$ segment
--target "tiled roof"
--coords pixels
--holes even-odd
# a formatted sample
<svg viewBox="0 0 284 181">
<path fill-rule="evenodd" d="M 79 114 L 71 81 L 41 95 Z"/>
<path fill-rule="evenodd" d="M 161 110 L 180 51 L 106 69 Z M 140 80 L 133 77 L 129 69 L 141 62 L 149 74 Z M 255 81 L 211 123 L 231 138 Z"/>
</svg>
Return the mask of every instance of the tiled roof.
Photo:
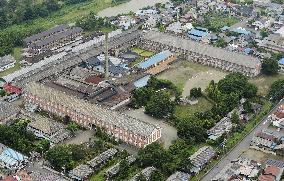
<svg viewBox="0 0 284 181">
<path fill-rule="evenodd" d="M 9 102 L 0 101 L 0 120 L 6 119 L 19 113 L 20 112 L 20 108 L 17 108 L 19 107 L 12 105 L 14 104 L 7 103 Z"/>
<path fill-rule="evenodd" d="M 53 103 L 59 104 L 72 110 L 76 110 L 76 112 L 93 117 L 100 120 L 104 121 L 110 124 L 129 131 L 140 135 L 147 136 L 151 135 L 155 130 L 159 128 L 158 126 L 145 122 L 129 116 L 128 115 L 105 109 L 97 105 L 91 104 L 83 100 L 73 97 L 62 92 L 38 83 L 31 83 L 27 86 L 26 91 L 31 94 Z"/>
</svg>

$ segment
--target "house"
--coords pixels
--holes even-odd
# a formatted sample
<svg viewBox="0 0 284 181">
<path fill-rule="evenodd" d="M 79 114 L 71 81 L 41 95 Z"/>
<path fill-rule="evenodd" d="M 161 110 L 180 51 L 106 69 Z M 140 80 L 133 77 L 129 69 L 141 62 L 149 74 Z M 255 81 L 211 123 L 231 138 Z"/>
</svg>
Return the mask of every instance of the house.
<svg viewBox="0 0 284 181">
<path fill-rule="evenodd" d="M 273 125 L 274 126 L 280 128 L 284 128 L 284 106 L 283 104 L 279 106 L 277 110 L 268 117 L 269 121 L 271 121 Z"/>
<path fill-rule="evenodd" d="M 268 37 L 264 38 L 264 40 L 263 41 L 259 43 L 259 47 L 260 46 L 267 49 L 271 51 L 278 52 L 283 52 L 284 50 L 284 26 L 278 30 L 274 33 L 269 35 Z"/>
<path fill-rule="evenodd" d="M 0 168 L 7 169 L 13 171 L 21 169 L 25 166 L 28 161 L 28 157 L 27 157 L 20 153 L 12 149 L 7 147 L 4 145 L 0 143 Z"/>
<path fill-rule="evenodd" d="M 264 170 L 262 174 L 258 177 L 258 181 L 276 181 L 280 180 L 282 172 L 284 171 L 282 170 L 281 172 L 280 168 L 279 168 L 275 166 L 267 166 Z"/>
<path fill-rule="evenodd" d="M 16 61 L 14 57 L 10 55 L 5 55 L 7 56 L 0 57 L 0 72 L 4 71 L 11 68 L 15 66 Z"/>
<path fill-rule="evenodd" d="M 195 27 L 197 28 L 194 28 L 188 31 L 187 36 L 191 39 L 196 41 L 200 41 L 202 38 L 210 35 L 208 31 L 208 29 L 199 27 Z"/>
<path fill-rule="evenodd" d="M 105 171 L 105 177 L 108 178 L 108 179 L 113 177 L 119 173 L 120 169 L 121 162 L 120 162 L 116 164 Z M 129 165 L 136 161 L 136 158 L 132 155 L 131 155 L 126 158 L 125 159 Z"/>
<path fill-rule="evenodd" d="M 75 168 L 68 173 L 68 176 L 73 179 L 76 180 L 80 181 L 85 180 L 87 180 L 89 176 L 91 176 L 94 172 L 94 171 L 90 166 L 83 164 L 84 165 L 80 165 Z"/>
<path fill-rule="evenodd" d="M 182 172 L 176 171 L 178 172 L 176 172 L 169 177 L 168 177 L 166 181 L 188 181 L 190 178 L 190 174 Z"/>
<path fill-rule="evenodd" d="M 230 132 L 233 127 L 233 125 L 230 118 L 226 117 L 225 117 L 219 121 L 216 125 L 209 130 L 208 130 L 207 134 L 209 135 L 209 139 L 214 140 L 215 140 L 222 136 L 223 134 L 228 133 Z"/>
<path fill-rule="evenodd" d="M 274 154 L 274 150 L 278 143 L 279 138 L 270 133 L 262 131 L 258 132 L 253 136 L 253 137 L 250 144 L 250 147 L 255 149 L 260 150 L 264 152 L 268 152 Z"/>
<path fill-rule="evenodd" d="M 257 177 L 261 169 L 261 164 L 253 160 L 252 160 L 242 156 L 237 159 L 232 161 L 226 165 L 225 166 L 218 174 L 216 174 L 212 180 L 215 181 L 221 181 L 238 180 L 253 180 L 253 178 Z"/>
<path fill-rule="evenodd" d="M 4 84 L 3 88 L 7 93 L 12 94 L 18 94 L 18 95 L 22 94 L 22 89 L 18 87 L 11 84 L 11 83 L 8 83 Z"/>
<path fill-rule="evenodd" d="M 189 157 L 190 160 L 193 166 L 191 170 L 191 172 L 193 172 L 195 174 L 199 173 L 206 165 L 209 161 L 215 157 L 216 153 L 214 149 L 210 146 L 205 146 L 199 149 L 199 150 Z"/>
<path fill-rule="evenodd" d="M 32 120 L 31 121 L 27 126 L 27 130 L 28 130 L 34 133 L 35 136 L 42 139 L 46 139 L 50 141 L 51 143 L 56 144 L 70 137 L 72 137 L 71 136 L 70 132 L 66 130 L 66 126 L 61 123 L 55 121 L 48 118 L 46 118 L 36 114 L 29 114 L 28 118 Z"/>
<path fill-rule="evenodd" d="M 181 22 L 177 21 L 179 22 L 175 22 L 169 25 L 166 29 L 166 31 L 172 32 L 176 34 L 182 34 L 184 29 L 184 28 Z"/>
<path fill-rule="evenodd" d="M 148 167 L 144 169 L 139 173 L 134 176 L 134 177 L 129 180 L 130 181 L 137 181 L 137 177 L 138 178 L 140 174 L 143 175 L 146 180 L 147 181 L 149 181 L 152 173 L 157 169 L 154 167 Z"/>
<path fill-rule="evenodd" d="M 255 30 L 259 30 L 263 29 L 267 28 L 266 29 L 270 27 L 272 25 L 273 21 L 272 19 L 267 19 L 269 20 L 264 19 L 260 19 L 262 20 L 254 21 L 252 24 L 252 26 L 255 27 Z"/>
<path fill-rule="evenodd" d="M 10 103 L 2 101 L 0 101 L 0 124 L 9 124 L 12 120 L 16 118 L 20 112 L 20 108 L 19 108 L 16 106 Z"/>
</svg>

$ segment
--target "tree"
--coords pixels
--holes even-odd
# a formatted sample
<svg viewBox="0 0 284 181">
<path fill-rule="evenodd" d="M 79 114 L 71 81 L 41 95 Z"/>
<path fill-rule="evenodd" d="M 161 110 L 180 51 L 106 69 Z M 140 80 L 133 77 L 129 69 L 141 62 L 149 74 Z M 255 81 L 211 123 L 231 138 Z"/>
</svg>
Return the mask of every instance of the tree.
<svg viewBox="0 0 284 181">
<path fill-rule="evenodd" d="M 153 171 L 150 177 L 150 181 L 163 181 L 164 180 L 163 177 L 164 177 L 162 173 L 158 170 L 154 170 L 156 171 Z"/>
<path fill-rule="evenodd" d="M 192 88 L 190 91 L 190 97 L 193 98 L 197 98 L 202 96 L 202 92 L 200 87 L 198 88 Z"/>
<path fill-rule="evenodd" d="M 215 44 L 218 48 L 219 47 L 223 48 L 227 46 L 227 44 L 223 38 L 221 38 L 217 40 Z"/>
<path fill-rule="evenodd" d="M 279 65 L 277 61 L 277 60 L 271 58 L 269 59 L 265 59 L 262 64 L 262 72 L 267 75 L 273 75 L 277 74 L 279 69 Z"/>
<path fill-rule="evenodd" d="M 120 162 L 119 171 L 119 179 L 122 180 L 126 179 L 128 177 L 129 173 L 128 174 L 130 167 L 130 166 L 127 160 L 125 159 L 124 159 Z"/>
<path fill-rule="evenodd" d="M 282 80 L 278 80 L 274 82 L 271 86 L 268 94 L 269 98 L 270 98 L 274 101 L 278 101 L 282 99 L 283 97 L 284 99 L 284 79 L 280 79 Z"/>
<path fill-rule="evenodd" d="M 233 124 L 234 123 L 238 125 L 240 123 L 240 119 L 238 113 L 235 111 L 234 110 L 231 116 L 231 120 Z"/>
<path fill-rule="evenodd" d="M 168 117 L 172 115 L 173 115 L 175 108 L 175 102 L 171 100 L 171 95 L 166 91 L 158 91 L 160 92 L 155 92 L 155 93 L 145 107 L 145 113 L 157 118 L 161 118 Z"/>
<path fill-rule="evenodd" d="M 248 100 L 244 102 L 243 107 L 246 113 L 252 113 L 253 111 L 252 105 Z"/>
<path fill-rule="evenodd" d="M 177 128 L 177 133 L 179 137 L 185 140 L 187 144 L 191 144 L 200 143 L 206 141 L 207 135 L 206 130 L 201 123 L 195 120 L 193 119 L 195 118 L 191 118 L 191 120 L 184 119 L 186 120 L 181 120 Z"/>
<path fill-rule="evenodd" d="M 139 174 L 137 178 L 135 179 L 138 181 L 147 181 L 144 175 L 143 174 Z"/>
<path fill-rule="evenodd" d="M 268 33 L 267 29 L 262 29 L 260 32 L 261 37 L 263 38 L 268 37 Z"/>
<path fill-rule="evenodd" d="M 44 139 L 40 141 L 36 146 L 36 151 L 39 153 L 43 153 L 49 150 L 50 146 L 50 142 L 48 140 Z"/>
<path fill-rule="evenodd" d="M 70 132 L 71 130 L 71 132 L 74 136 L 75 132 L 79 130 L 80 126 L 74 122 L 70 122 L 67 126 L 67 128 Z"/>
</svg>

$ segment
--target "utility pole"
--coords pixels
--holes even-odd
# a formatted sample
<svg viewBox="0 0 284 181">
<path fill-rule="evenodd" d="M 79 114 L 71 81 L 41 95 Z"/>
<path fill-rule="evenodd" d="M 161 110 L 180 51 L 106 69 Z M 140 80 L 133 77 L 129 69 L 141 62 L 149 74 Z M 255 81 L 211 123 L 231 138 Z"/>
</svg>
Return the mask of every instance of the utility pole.
<svg viewBox="0 0 284 181">
<path fill-rule="evenodd" d="M 105 78 L 108 79 L 109 77 L 109 63 L 108 48 L 108 33 L 106 33 L 105 36 Z"/>
</svg>

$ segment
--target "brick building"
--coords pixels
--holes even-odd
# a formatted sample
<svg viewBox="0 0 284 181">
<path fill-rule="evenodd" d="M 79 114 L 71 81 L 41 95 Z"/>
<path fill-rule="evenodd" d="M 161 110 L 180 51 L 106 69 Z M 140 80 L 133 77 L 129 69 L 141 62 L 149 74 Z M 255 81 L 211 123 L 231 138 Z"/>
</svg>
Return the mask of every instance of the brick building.
<svg viewBox="0 0 284 181">
<path fill-rule="evenodd" d="M 74 121 L 79 124 L 87 128 L 97 127 L 104 128 L 107 133 L 127 143 L 135 146 L 141 148 L 158 140 L 161 136 L 161 128 L 157 126 L 114 111 L 112 111 L 68 95 L 67 94 L 46 86 L 41 84 L 35 83 L 30 83 L 27 87 L 26 92 L 24 96 L 26 105 L 35 105 L 42 109 L 58 115 L 63 117 L 68 116 Z"/>
</svg>

